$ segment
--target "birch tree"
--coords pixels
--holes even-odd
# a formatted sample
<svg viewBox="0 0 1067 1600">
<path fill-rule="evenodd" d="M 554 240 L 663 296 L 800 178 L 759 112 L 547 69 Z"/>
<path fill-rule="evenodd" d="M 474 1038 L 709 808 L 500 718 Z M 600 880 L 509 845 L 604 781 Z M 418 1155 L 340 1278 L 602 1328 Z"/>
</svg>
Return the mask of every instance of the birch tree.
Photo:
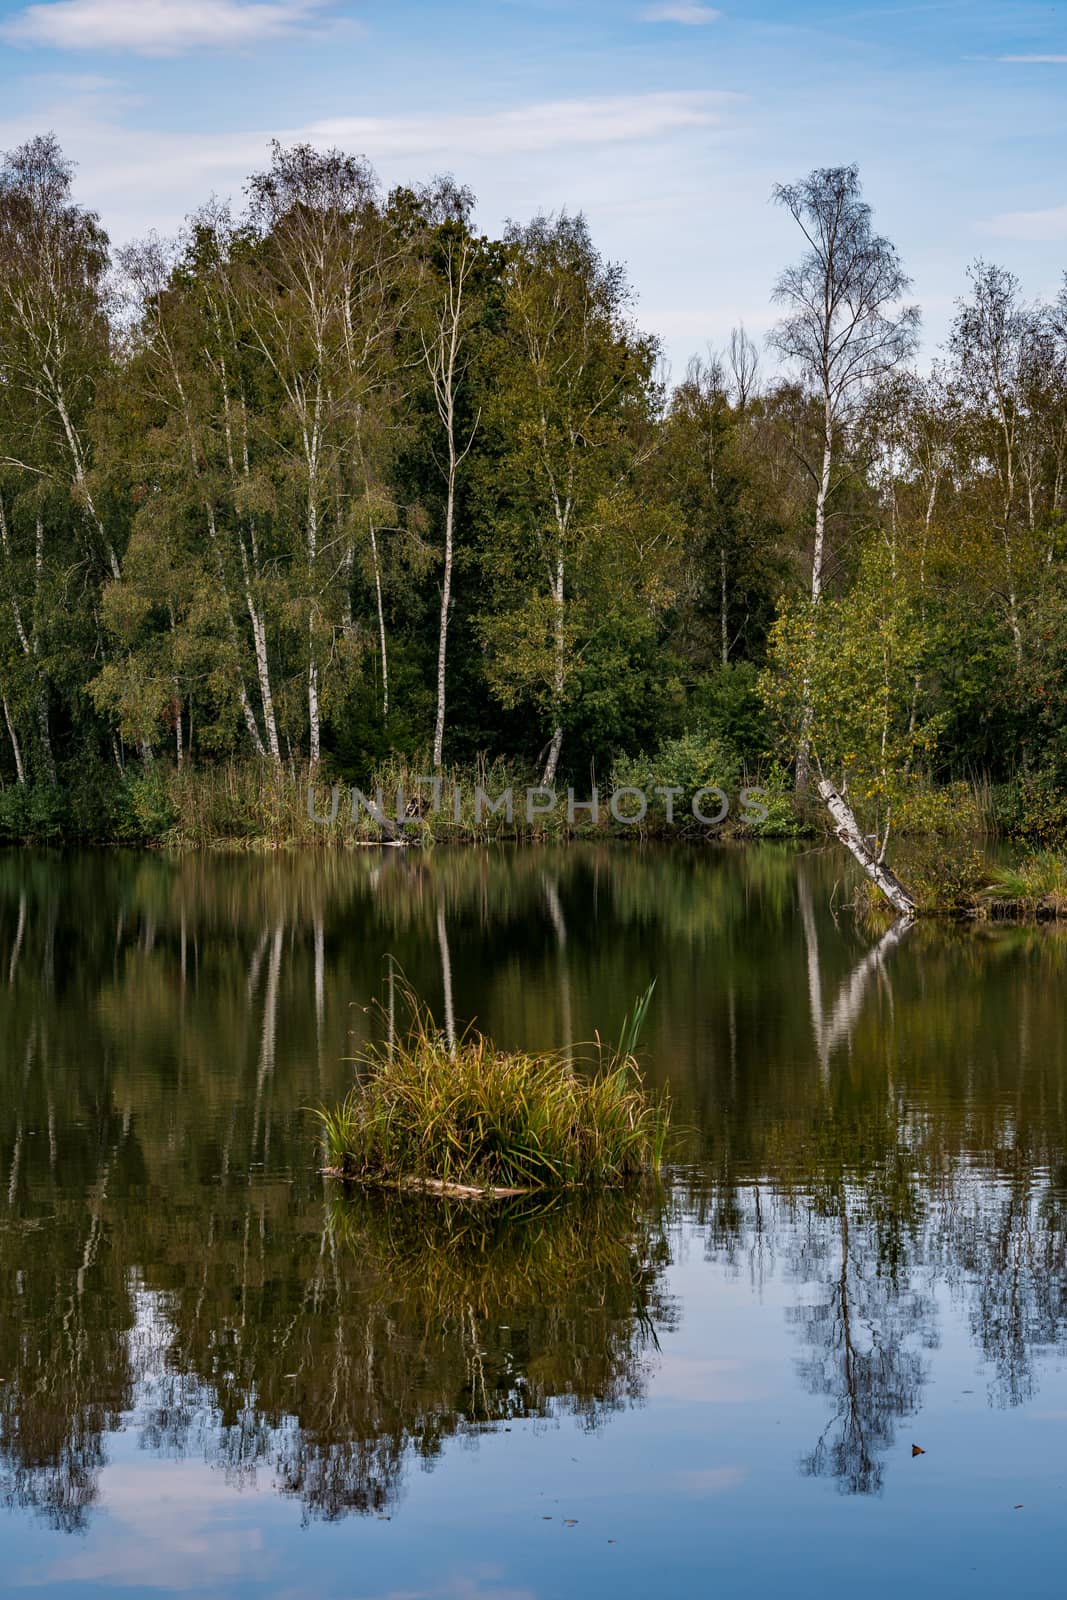
<svg viewBox="0 0 1067 1600">
<path fill-rule="evenodd" d="M 775 284 L 774 297 L 786 313 L 771 335 L 771 344 L 782 358 L 795 366 L 821 406 L 821 428 L 817 458 L 805 462 L 814 484 L 814 523 L 811 556 L 810 600 L 813 607 L 822 599 L 827 573 L 827 513 L 836 488 L 835 465 L 843 434 L 865 389 L 909 358 L 915 348 L 919 319 L 917 307 L 900 305 L 911 284 L 893 244 L 873 230 L 871 210 L 863 198 L 857 166 L 816 169 L 796 183 L 777 186 L 772 197 L 791 214 L 807 246 L 799 261 L 785 270 Z M 809 779 L 808 713 L 802 723 L 796 758 L 797 789 L 806 789 Z"/>
<path fill-rule="evenodd" d="M 1047 409 L 1043 402 L 1046 379 L 1055 373 L 1055 346 L 1047 312 L 1022 302 L 1020 281 L 1006 269 L 979 260 L 969 269 L 970 297 L 960 302 L 950 341 L 956 376 L 968 413 L 972 460 L 980 475 L 987 464 L 993 492 L 988 516 L 1000 549 L 1000 573 L 996 588 L 1007 619 L 1017 668 L 1022 666 L 1024 647 L 1021 611 L 1023 592 L 1039 556 L 1043 460 L 1050 440 L 1045 431 Z"/>
<path fill-rule="evenodd" d="M 234 248 L 234 229 L 227 211 L 214 208 L 197 216 L 188 235 L 171 247 L 154 238 L 126 248 L 120 256 L 134 314 L 127 337 L 125 382 L 116 404 L 129 421 L 124 463 L 137 477 L 135 531 L 140 524 L 138 571 L 156 589 L 151 552 L 161 541 L 165 567 L 179 556 L 190 595 L 212 596 L 211 619 L 198 606 L 196 626 L 214 631 L 216 615 L 222 627 L 218 658 L 212 670 L 214 699 L 233 694 L 254 753 L 281 761 L 271 662 L 271 595 L 277 625 L 277 585 L 267 581 L 263 566 L 274 559 L 269 504 L 250 427 L 247 363 L 233 319 L 227 280 Z M 135 569 L 125 560 L 121 579 L 126 587 L 135 581 Z M 248 689 L 249 679 L 258 688 L 258 713 Z"/>
<path fill-rule="evenodd" d="M 0 463 L 29 476 L 46 479 L 67 488 L 84 515 L 88 560 L 112 577 L 119 576 L 118 553 L 93 494 L 90 480 L 91 456 L 86 424 L 99 374 L 108 359 L 109 330 L 104 296 L 109 246 L 96 216 L 73 203 L 71 192 L 73 171 L 53 135 L 35 138 L 5 156 L 0 172 L 0 343 L 3 383 L 30 403 L 30 427 L 24 437 L 8 435 L 0 444 Z"/>
<path fill-rule="evenodd" d="M 590 636 L 609 618 L 591 614 L 588 600 L 607 564 L 622 553 L 612 549 L 614 534 L 646 540 L 642 558 L 618 564 L 637 579 L 633 597 L 655 610 L 660 579 L 659 553 L 669 534 L 653 514 L 638 531 L 628 496 L 641 448 L 629 426 L 646 413 L 655 347 L 634 332 L 627 318 L 628 292 L 622 270 L 603 261 L 594 248 L 584 218 L 559 215 L 508 228 L 502 330 L 488 353 L 486 393 L 494 425 L 496 487 L 489 564 L 507 568 L 503 607 L 483 625 L 491 653 L 490 678 L 505 704 L 532 702 L 548 720 L 541 781 L 549 787 L 555 779 L 563 741 L 568 696 Z"/>
<path fill-rule="evenodd" d="M 393 334 L 404 305 L 404 256 L 380 204 L 377 179 L 367 162 L 335 150 L 320 154 L 305 145 L 286 150 L 275 144 L 271 167 L 250 180 L 250 221 L 259 238 L 243 284 L 249 339 L 280 391 L 282 439 L 303 540 L 301 604 L 305 613 L 308 756 L 313 767 L 321 757 L 323 658 L 330 662 L 346 636 L 355 553 L 356 506 L 372 499 L 376 488 L 368 454 L 367 417 L 381 398 L 391 376 Z"/>
<path fill-rule="evenodd" d="M 113 363 L 108 290 L 109 244 L 95 214 L 76 204 L 72 194 L 73 169 L 52 135 L 34 138 L 4 157 L 0 169 L 0 538 L 1 585 L 7 590 L 6 606 L 21 659 L 35 773 L 54 786 L 58 774 L 52 727 L 55 678 L 65 679 L 66 707 L 80 756 L 88 755 L 99 738 L 82 692 L 93 661 L 106 652 L 97 606 L 101 584 L 118 576 L 122 531 L 100 498 L 94 470 L 93 414 Z M 17 738 L 20 696 L 5 696 L 12 737 Z M 25 773 L 24 750 L 16 750 L 16 765 Z M 142 741 L 142 757 L 150 761 L 151 747 Z"/>
<path fill-rule="evenodd" d="M 448 633 L 452 602 L 458 476 L 473 446 L 480 422 L 480 411 L 465 404 L 481 308 L 477 282 L 484 245 L 469 232 L 469 215 L 474 198 L 448 183 L 432 197 L 426 285 L 420 310 L 419 348 L 431 385 L 440 441 L 432 453 L 444 487 L 441 587 L 437 650 L 436 701 L 432 758 L 435 771 L 442 767 L 446 722 Z"/>
</svg>

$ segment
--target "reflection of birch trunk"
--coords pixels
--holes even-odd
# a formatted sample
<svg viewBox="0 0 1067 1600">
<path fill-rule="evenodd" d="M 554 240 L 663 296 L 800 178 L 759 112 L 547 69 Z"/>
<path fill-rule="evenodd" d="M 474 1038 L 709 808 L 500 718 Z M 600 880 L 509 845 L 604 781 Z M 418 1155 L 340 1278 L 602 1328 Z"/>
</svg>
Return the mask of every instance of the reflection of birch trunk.
<svg viewBox="0 0 1067 1600">
<path fill-rule="evenodd" d="M 863 1008 L 871 981 L 875 976 L 884 979 L 891 995 L 886 962 L 891 953 L 903 940 L 913 925 L 911 921 L 903 919 L 891 925 L 877 942 L 856 964 L 840 986 L 832 1007 L 824 1009 L 817 928 L 807 876 L 802 872 L 798 874 L 798 898 L 807 952 L 808 984 L 813 1033 L 822 1073 L 827 1074 L 832 1053 L 842 1041 L 849 1041 Z"/>
<path fill-rule="evenodd" d="M 264 994 L 260 1057 L 257 1075 L 251 1148 L 255 1150 L 257 1145 L 264 1088 L 274 1069 L 276 1054 L 277 1020 L 277 1003 L 284 935 L 284 926 L 280 924 L 275 927 L 272 938 Z"/>
<path fill-rule="evenodd" d="M 558 880 L 549 879 L 546 875 L 543 881 L 548 913 L 556 935 L 560 993 L 563 1054 L 570 1056 L 572 1050 L 573 1038 L 569 968 L 567 956 L 567 931 L 558 890 Z"/>
<path fill-rule="evenodd" d="M 17 973 L 25 929 L 26 915 L 26 896 L 24 890 L 20 895 L 18 919 L 15 938 L 9 963 L 8 978 L 9 986 L 13 986 Z"/>
<path fill-rule="evenodd" d="M 322 1038 L 324 1017 L 324 931 L 321 916 L 315 919 L 314 930 L 314 981 L 317 1042 L 321 1059 Z"/>
<path fill-rule="evenodd" d="M 450 1053 L 454 1053 L 456 1045 L 455 1022 L 450 951 L 448 941 L 443 896 L 437 903 L 437 932 L 440 954 L 444 1003 L 445 1034 Z"/>
<path fill-rule="evenodd" d="M 263 929 L 249 964 L 246 987 L 246 996 L 249 1003 L 253 1000 L 258 987 L 259 975 L 262 962 L 269 936 L 269 930 Z"/>
</svg>

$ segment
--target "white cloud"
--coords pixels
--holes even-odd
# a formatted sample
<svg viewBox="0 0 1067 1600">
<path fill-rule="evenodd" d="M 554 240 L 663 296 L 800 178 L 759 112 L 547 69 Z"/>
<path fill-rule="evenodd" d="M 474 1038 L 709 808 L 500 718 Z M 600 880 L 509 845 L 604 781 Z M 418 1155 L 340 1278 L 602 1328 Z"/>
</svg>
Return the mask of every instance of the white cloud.
<svg viewBox="0 0 1067 1600">
<path fill-rule="evenodd" d="M 574 145 L 596 145 L 643 141 L 684 129 L 710 126 L 719 122 L 721 109 L 742 97 L 724 93 L 679 91 L 535 103 L 510 110 L 440 117 L 340 117 L 316 122 L 302 136 L 317 144 L 334 143 L 366 152 L 373 157 L 416 156 L 439 160 L 444 151 L 448 155 L 521 153 Z"/>
<path fill-rule="evenodd" d="M 691 26 L 708 24 L 720 19 L 722 13 L 718 10 L 694 0 L 667 0 L 667 3 L 653 5 L 642 13 L 642 19 L 649 22 L 670 22 Z"/>
<path fill-rule="evenodd" d="M 1020 64 L 1067 64 L 1067 54 L 1009 54 L 997 58 L 1000 62 Z"/>
<path fill-rule="evenodd" d="M 102 1503 L 110 1522 L 110 1537 L 89 1537 L 81 1544 L 57 1546 L 54 1560 L 43 1570 L 19 1574 L 27 1585 L 99 1585 L 112 1592 L 133 1589 L 142 1591 L 215 1589 L 223 1580 L 263 1581 L 269 1568 L 253 1499 L 222 1490 L 217 1472 L 203 1462 L 144 1458 L 108 1464 L 100 1478 Z"/>
<path fill-rule="evenodd" d="M 558 151 L 610 152 L 620 144 L 651 150 L 673 135 L 718 127 L 742 97 L 718 92 L 666 92 L 533 103 L 500 111 L 443 116 L 334 117 L 288 128 L 184 132 L 135 127 L 110 115 L 112 109 L 98 96 L 71 97 L 41 108 L 33 124 L 54 127 L 64 146 L 78 155 L 79 193 L 119 226 L 117 236 L 155 226 L 173 229 L 186 211 L 215 191 L 237 197 L 245 177 L 265 164 L 274 135 L 286 144 L 306 141 L 319 148 L 336 145 L 364 154 L 380 167 L 387 182 L 411 181 L 438 171 L 459 170 L 478 186 L 478 172 L 508 170 L 517 157 L 551 159 L 554 170 Z M 14 146 L 32 130 L 25 120 L 0 121 L 0 149 Z"/>
<path fill-rule="evenodd" d="M 231 48 L 290 35 L 314 22 L 321 12 L 321 0 L 179 0 L 51 0 L 31 5 L 6 24 L 2 34 L 11 41 L 75 51 L 129 52 L 149 56 L 170 56 L 201 48 Z"/>
<path fill-rule="evenodd" d="M 1067 238 L 1067 205 L 1045 209 L 1000 213 L 983 226 L 982 232 L 995 237 L 1025 241 L 1054 241 Z"/>
</svg>

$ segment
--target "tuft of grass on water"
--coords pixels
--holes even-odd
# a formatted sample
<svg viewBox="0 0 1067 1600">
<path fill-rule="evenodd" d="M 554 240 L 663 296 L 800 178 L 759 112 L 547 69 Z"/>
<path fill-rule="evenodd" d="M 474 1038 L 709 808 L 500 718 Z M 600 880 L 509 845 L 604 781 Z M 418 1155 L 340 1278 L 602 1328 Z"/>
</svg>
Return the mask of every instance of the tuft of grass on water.
<svg viewBox="0 0 1067 1600">
<path fill-rule="evenodd" d="M 1001 908 L 1013 905 L 1021 910 L 1067 917 L 1067 854 L 1053 851 L 1041 851 L 1016 865 L 995 868 L 989 874 L 986 898 Z"/>
<path fill-rule="evenodd" d="M 427 1008 L 413 1003 L 409 1032 L 391 1046 L 370 1046 L 359 1060 L 361 1076 L 339 1108 L 320 1111 L 328 1166 L 342 1177 L 369 1185 L 419 1185 L 465 1186 L 473 1190 L 538 1190 L 587 1185 L 616 1185 L 660 1169 L 670 1122 L 670 1101 L 647 1090 L 632 1052 L 599 1050 L 587 1064 L 555 1051 L 536 1053 L 503 1051 L 473 1029 L 453 1044 L 440 1032 Z"/>
</svg>

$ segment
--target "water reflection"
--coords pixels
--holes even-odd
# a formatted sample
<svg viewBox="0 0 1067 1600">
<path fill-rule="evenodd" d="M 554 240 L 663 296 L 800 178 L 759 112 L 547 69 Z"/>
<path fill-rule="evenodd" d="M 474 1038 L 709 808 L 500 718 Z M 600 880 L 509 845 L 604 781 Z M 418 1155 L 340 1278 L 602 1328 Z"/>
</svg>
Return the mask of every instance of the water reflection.
<svg viewBox="0 0 1067 1600">
<path fill-rule="evenodd" d="M 387 1512 L 413 1464 L 437 1461 L 446 1443 L 537 1417 L 571 1418 L 592 1429 L 638 1399 L 655 1400 L 659 1345 L 687 1314 L 671 1288 L 671 1262 L 703 1253 L 709 1272 L 784 1284 L 797 1391 L 818 1400 L 822 1421 L 797 1465 L 855 1495 L 881 1489 L 892 1444 L 921 1411 L 947 1307 L 960 1307 L 993 1405 L 1027 1404 L 1067 1331 L 1067 1052 L 1061 1023 L 1066 943 L 1059 929 L 916 928 L 879 934 L 829 912 L 837 863 L 778 850 L 665 853 L 601 850 L 357 854 L 260 860 L 99 855 L 0 858 L 0 1379 L 0 1497 L 66 1531 L 87 1526 L 116 1431 L 125 1426 L 156 1457 L 207 1460 L 225 1484 L 266 1477 L 314 1517 Z M 669 1081 L 688 1136 L 670 1192 L 504 1218 L 337 1198 L 320 1174 L 308 1105 L 343 1093 L 357 1043 L 388 1024 L 398 966 L 453 1031 L 475 1016 L 503 1042 L 572 1045 L 614 1025 L 653 975 L 659 979 L 647 1037 L 651 1077 Z"/>
</svg>

